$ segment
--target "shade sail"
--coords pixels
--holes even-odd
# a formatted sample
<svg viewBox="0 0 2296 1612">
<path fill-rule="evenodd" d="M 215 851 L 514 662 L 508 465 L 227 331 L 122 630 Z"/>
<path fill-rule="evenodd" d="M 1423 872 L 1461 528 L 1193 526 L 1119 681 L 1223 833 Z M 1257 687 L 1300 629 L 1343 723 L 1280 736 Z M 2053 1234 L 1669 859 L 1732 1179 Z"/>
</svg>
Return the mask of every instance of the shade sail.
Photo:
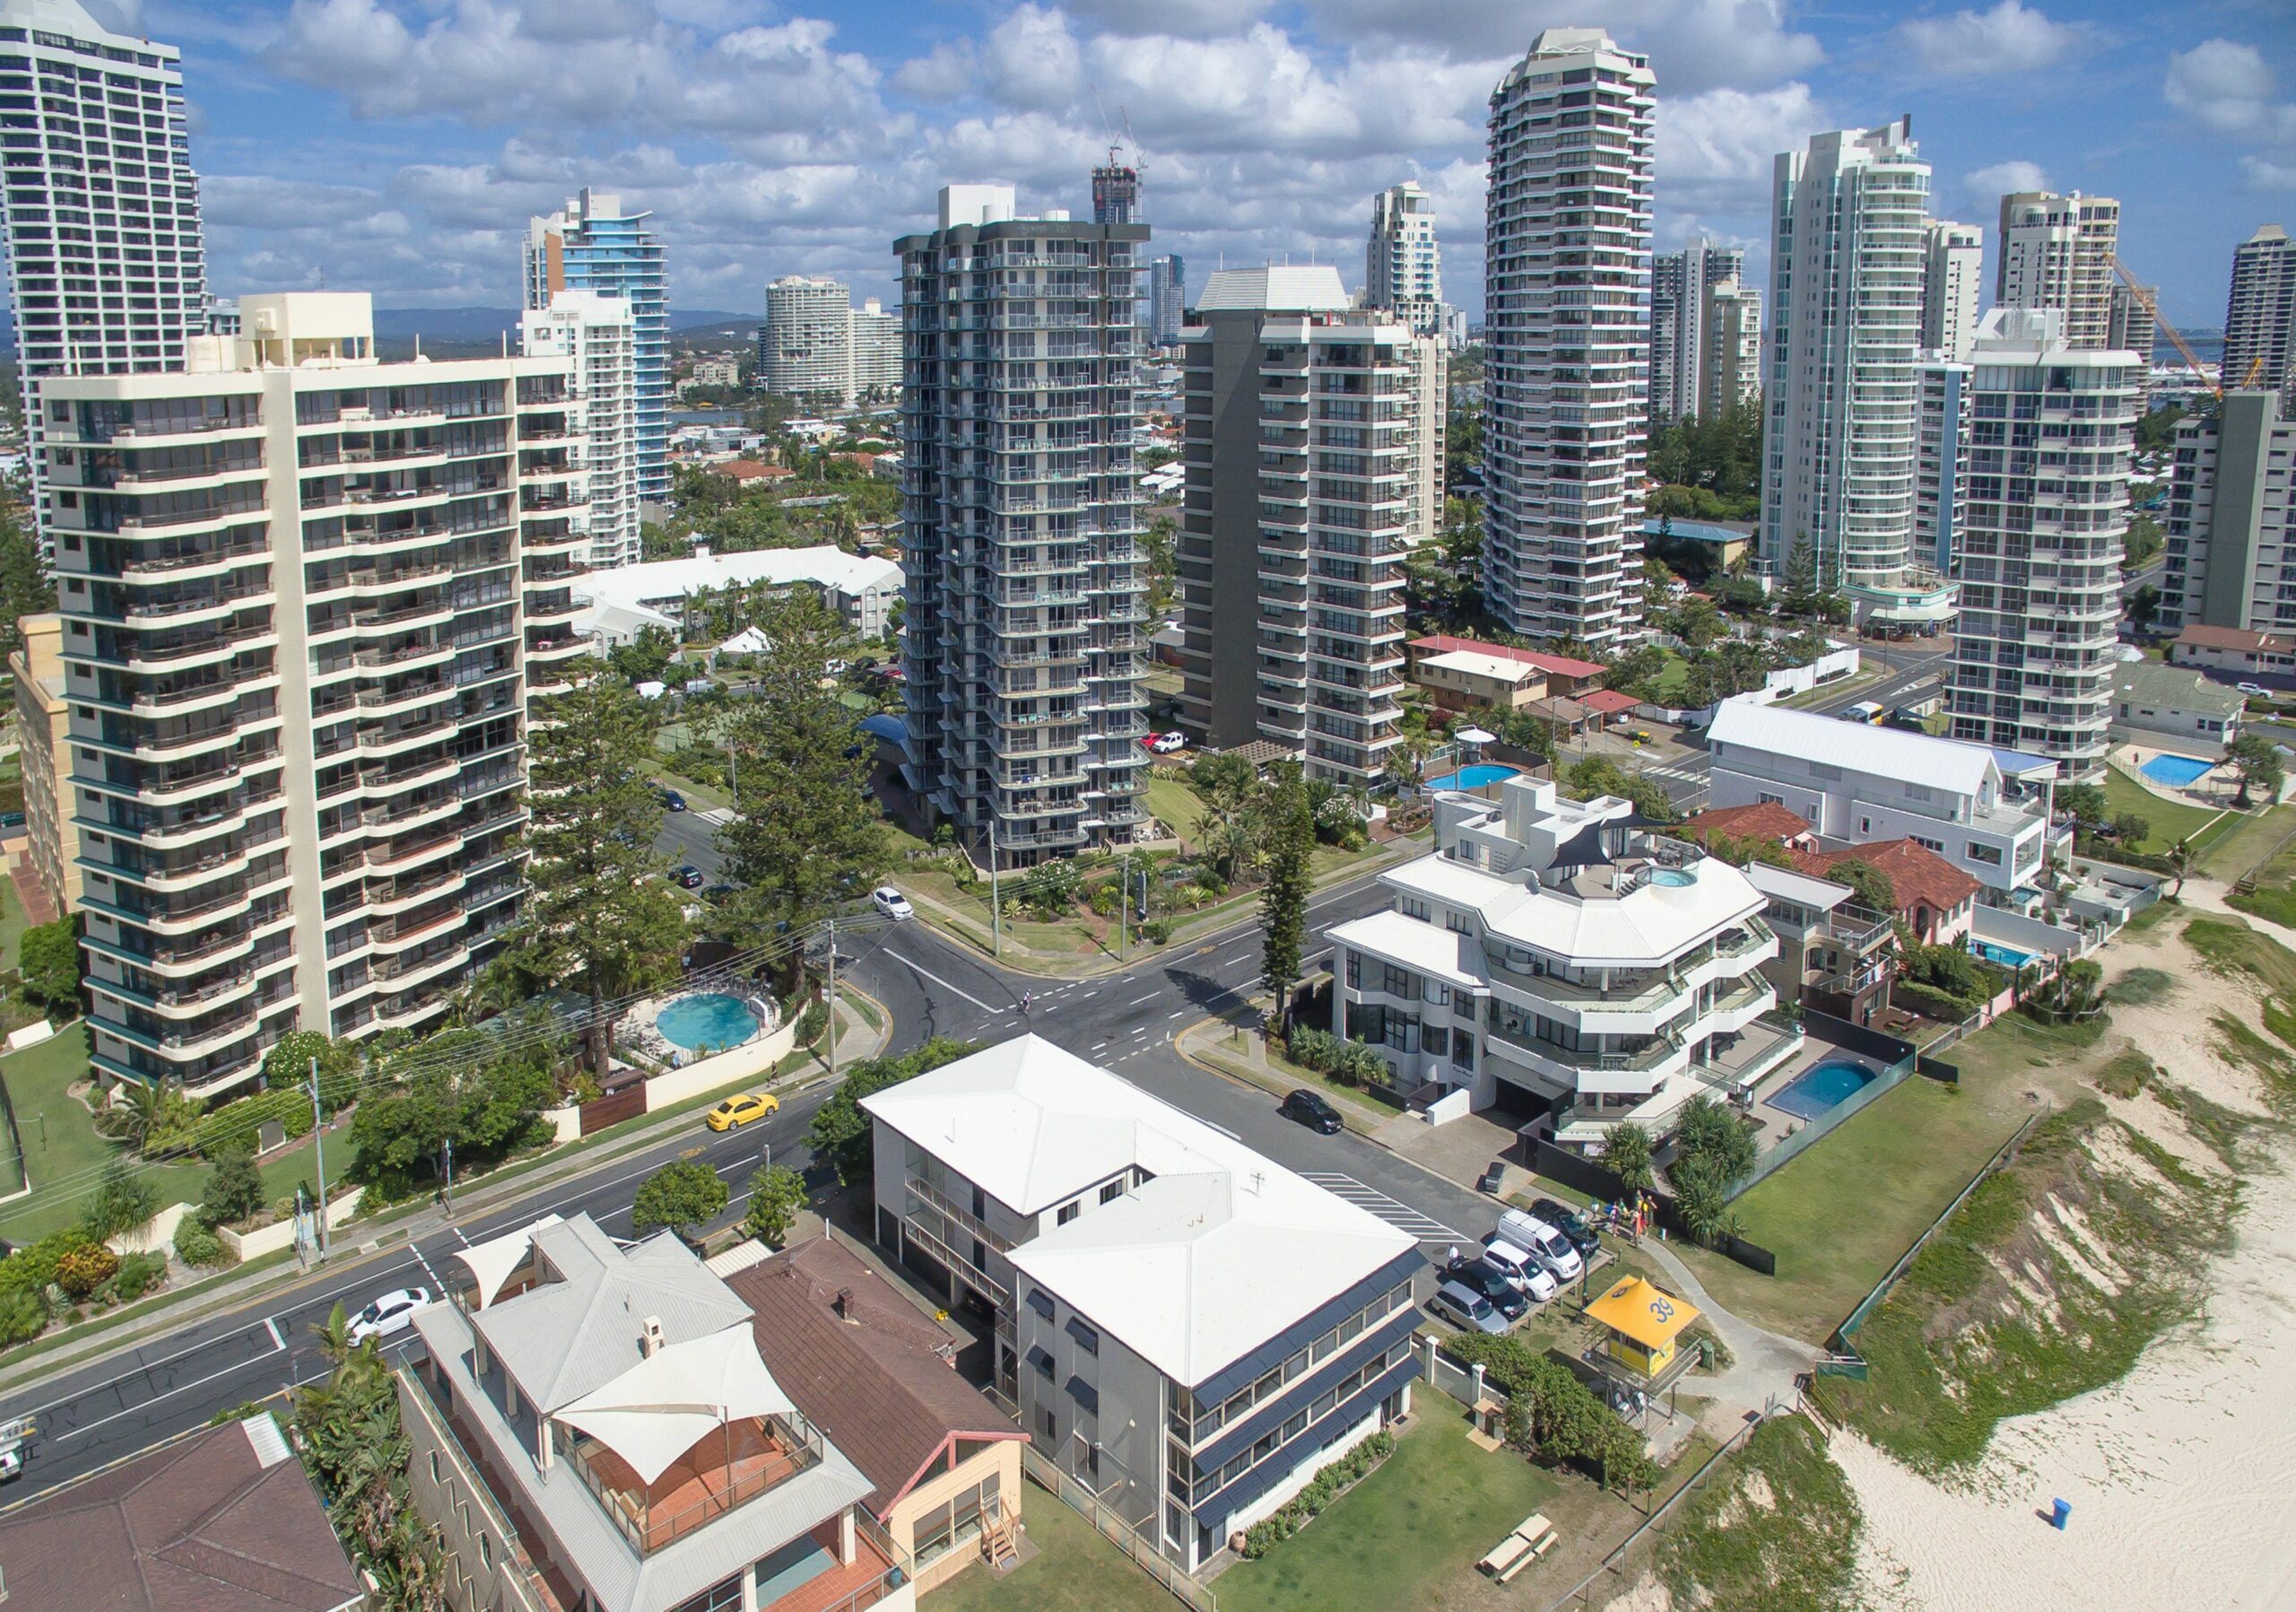
<svg viewBox="0 0 2296 1612">
<path fill-rule="evenodd" d="M 552 1213 L 517 1231 L 455 1251 L 453 1255 L 471 1275 L 475 1286 L 472 1309 L 483 1309 L 492 1302 L 511 1276 L 529 1258 L 535 1233 L 543 1226 L 560 1223 L 561 1217 Z"/>
<path fill-rule="evenodd" d="M 758 1355 L 752 1329 L 746 1320 L 722 1331 L 665 1347 L 611 1382 L 562 1408 L 556 1418 L 594 1436 L 625 1461 L 649 1486 L 703 1437 L 732 1421 L 793 1413 L 795 1407 Z"/>
<path fill-rule="evenodd" d="M 1457 731 L 1453 736 L 1455 739 L 1464 743 L 1480 745 L 1496 742 L 1498 736 L 1479 727 L 1469 727 Z"/>
</svg>

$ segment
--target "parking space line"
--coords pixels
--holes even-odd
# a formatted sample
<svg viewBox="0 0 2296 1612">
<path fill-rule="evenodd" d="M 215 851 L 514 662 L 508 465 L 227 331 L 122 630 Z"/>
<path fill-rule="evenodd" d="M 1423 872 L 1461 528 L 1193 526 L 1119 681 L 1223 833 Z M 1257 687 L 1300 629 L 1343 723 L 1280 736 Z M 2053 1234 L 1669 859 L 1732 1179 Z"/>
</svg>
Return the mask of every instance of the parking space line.
<svg viewBox="0 0 2296 1612">
<path fill-rule="evenodd" d="M 1423 1242 L 1457 1242 L 1474 1241 L 1471 1237 L 1348 1175 L 1331 1172 L 1301 1172 L 1302 1177 Z"/>
</svg>

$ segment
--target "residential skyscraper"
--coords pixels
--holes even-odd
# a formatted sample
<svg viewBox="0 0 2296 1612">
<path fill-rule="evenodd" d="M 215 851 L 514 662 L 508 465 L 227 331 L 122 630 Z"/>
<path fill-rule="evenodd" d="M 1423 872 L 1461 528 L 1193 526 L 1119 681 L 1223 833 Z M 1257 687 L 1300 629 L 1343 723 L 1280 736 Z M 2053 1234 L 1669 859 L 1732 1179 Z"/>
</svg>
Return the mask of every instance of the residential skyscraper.
<svg viewBox="0 0 2296 1612">
<path fill-rule="evenodd" d="M 1952 589 L 1913 550 L 1918 422 L 1917 354 L 1923 301 L 1925 213 L 1930 171 L 1901 119 L 1873 129 L 1827 132 L 1776 159 L 1761 547 L 1765 564 L 1783 569 L 1802 543 L 1810 546 L 1822 584 L 1841 589 L 1862 617 L 1897 629 L 1930 629 L 1952 615 Z"/>
<path fill-rule="evenodd" d="M 2109 337 L 2119 205 L 2115 199 L 2074 193 L 2022 192 L 2003 196 L 2000 206 L 2000 249 L 1996 265 L 1996 305 L 2002 308 L 2058 309 L 2066 312 L 2065 339 L 2073 348 L 2105 351 Z"/>
<path fill-rule="evenodd" d="M 1707 418 L 1734 407 L 1760 405 L 1761 383 L 1761 292 L 1729 278 L 1717 283 L 1707 292 L 1704 337 L 1706 349 L 1696 412 Z"/>
<path fill-rule="evenodd" d="M 1545 29 L 1491 96 L 1486 245 L 1485 529 L 1482 571 L 1487 607 L 1509 629 L 1544 641 L 1572 640 L 1605 652 L 1640 637 L 1642 496 L 1648 408 L 1649 242 L 1655 78 L 1646 56 L 1620 49 L 1600 29 Z"/>
<path fill-rule="evenodd" d="M 2158 306 L 2158 288 L 2116 283 L 2112 289 L 2107 347 L 2110 350 L 2135 352 L 2151 365 L 2158 338 L 2158 321 L 2152 309 Z"/>
<path fill-rule="evenodd" d="M 897 398 L 902 380 L 902 335 L 899 314 L 886 311 L 878 298 L 865 298 L 861 307 L 851 310 L 848 324 L 849 379 L 854 401 L 891 401 Z"/>
<path fill-rule="evenodd" d="M 1370 228 L 1366 248 L 1366 275 L 1362 301 L 1364 307 L 1394 311 L 1418 334 L 1441 335 L 1446 309 L 1443 301 L 1439 254 L 1431 201 L 1418 181 L 1405 181 L 1374 196 Z"/>
<path fill-rule="evenodd" d="M 1137 425 L 1136 255 L 1148 227 L 1017 215 L 1011 186 L 956 185 L 942 189 L 937 230 L 899 239 L 906 348 L 901 408 L 908 780 L 935 818 L 953 823 L 968 850 L 1009 867 L 1132 840 L 1143 821 L 1146 588 L 1133 446 Z"/>
<path fill-rule="evenodd" d="M 179 49 L 101 27 L 75 0 L 0 0 L 0 101 L 5 101 L 9 148 L 0 211 L 4 224 L 18 357 L 43 545 L 51 547 L 40 442 L 45 423 L 39 388 L 48 376 L 147 373 L 182 369 L 188 338 L 206 331 L 207 299 L 198 184 L 189 161 Z"/>
<path fill-rule="evenodd" d="M 638 562 L 643 556 L 639 505 L 635 324 L 630 305 L 621 298 L 582 290 L 554 292 L 548 309 L 525 310 L 522 318 L 521 352 L 526 357 L 551 360 L 564 367 L 569 376 L 568 404 L 579 440 L 570 459 L 584 471 L 583 502 L 573 516 L 575 528 L 587 538 L 583 562 L 594 571 Z"/>
<path fill-rule="evenodd" d="M 1145 222 L 1140 213 L 1140 175 L 1136 167 L 1118 162 L 1117 151 L 1111 149 L 1108 164 L 1093 168 L 1091 176 L 1094 222 L 1103 224 L 1125 224 Z"/>
<path fill-rule="evenodd" d="M 65 789 L 82 829 L 83 940 L 95 1068 L 110 1079 L 178 1082 L 194 1098 L 245 1087 L 278 1035 L 297 1026 L 343 1038 L 433 1024 L 517 913 L 526 698 L 569 684 L 568 665 L 585 653 L 568 587 L 582 545 L 578 423 L 561 362 L 523 357 L 378 364 L 363 292 L 242 297 L 245 335 L 194 339 L 184 374 L 50 378 L 48 469 L 59 494 L 56 566 L 72 746 Z"/>
<path fill-rule="evenodd" d="M 1726 283 L 1735 289 L 1744 275 L 1744 250 L 1720 246 L 1701 239 L 1675 253 L 1658 255 L 1652 262 L 1649 379 L 1650 419 L 1656 423 L 1700 413 L 1708 390 L 1706 369 L 1710 351 L 1708 325 L 1712 291 Z"/>
<path fill-rule="evenodd" d="M 2286 465 L 2296 456 L 2296 415 L 2281 392 L 2264 388 L 2227 390 L 2216 413 L 2190 414 L 2178 423 L 2160 615 L 2163 627 L 2202 626 L 2296 637 L 2296 499 L 2288 494 Z"/>
<path fill-rule="evenodd" d="M 1924 271 L 1920 342 L 1924 349 L 1943 354 L 1947 362 L 1965 362 L 1979 323 L 1984 240 L 1982 227 L 1935 219 L 1926 223 L 1924 232 Z"/>
<path fill-rule="evenodd" d="M 648 225 L 649 213 L 624 213 L 620 196 L 584 188 L 556 213 L 531 220 L 524 253 L 525 304 L 529 308 L 547 308 L 552 295 L 563 289 L 588 290 L 619 297 L 631 306 L 635 329 L 640 498 L 649 502 L 665 501 L 668 495 L 669 321 L 663 245 Z"/>
<path fill-rule="evenodd" d="M 2126 525 L 2134 430 L 2144 394 L 2145 365 L 2135 354 L 2074 347 L 2062 309 L 1996 309 L 1987 316 L 1972 350 L 1967 471 L 1954 543 L 1961 591 L 1951 681 L 1952 737 L 2055 758 L 2068 781 L 2093 780 L 2104 771 L 2120 605 L 2118 567 Z"/>
<path fill-rule="evenodd" d="M 900 328 L 898 316 L 885 312 L 877 299 L 867 299 L 860 309 L 851 307 L 849 287 L 826 276 L 788 275 L 768 283 L 766 319 L 758 333 L 760 386 L 770 393 L 796 397 L 832 397 L 848 406 L 865 397 L 891 397 L 900 386 Z"/>
<path fill-rule="evenodd" d="M 2289 405 L 2296 406 L 2296 248 L 2280 224 L 2265 225 L 2235 250 L 2221 379 L 2227 390 L 2254 386 L 2282 390 Z"/>
<path fill-rule="evenodd" d="M 1944 576 L 1951 577 L 1970 438 L 1969 423 L 1970 365 L 1938 349 L 1922 353 L 1918 369 L 1920 385 L 1914 536 L 1916 553 Z"/>
<path fill-rule="evenodd" d="M 1187 494 L 1177 550 L 1183 610 L 1183 722 L 1207 743 L 1229 749 L 1265 741 L 1302 756 L 1308 775 L 1352 788 L 1377 782 L 1399 736 L 1405 552 L 1439 527 L 1446 354 L 1440 336 L 1415 332 L 1399 309 L 1352 309 L 1335 267 L 1273 267 L 1216 271 L 1207 282 L 1183 343 Z"/>
<path fill-rule="evenodd" d="M 1178 340 L 1186 321 L 1187 300 L 1185 261 L 1178 253 L 1154 258 L 1149 265 L 1148 329 L 1150 342 L 1162 346 Z"/>
</svg>

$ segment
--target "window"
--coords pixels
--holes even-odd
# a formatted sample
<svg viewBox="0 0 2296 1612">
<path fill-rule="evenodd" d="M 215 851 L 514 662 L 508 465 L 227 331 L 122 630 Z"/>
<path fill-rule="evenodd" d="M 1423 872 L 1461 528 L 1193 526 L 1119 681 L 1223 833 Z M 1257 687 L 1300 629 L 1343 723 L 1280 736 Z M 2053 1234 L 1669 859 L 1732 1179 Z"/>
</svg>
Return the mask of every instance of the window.
<svg viewBox="0 0 2296 1612">
<path fill-rule="evenodd" d="M 919 1568 L 978 1538 L 984 1518 L 994 1520 L 1001 1512 L 1001 1480 L 993 1477 L 982 1484 L 959 1492 L 944 1503 L 921 1515 L 916 1522 L 912 1547 L 915 1564 Z"/>
<path fill-rule="evenodd" d="M 1784 804 L 1784 797 L 1779 794 L 1768 792 L 1757 792 L 1757 804 Z"/>
<path fill-rule="evenodd" d="M 1308 1413 L 1302 1409 L 1285 1421 L 1281 1431 L 1281 1438 L 1286 1442 L 1298 1436 L 1305 1428 L 1309 1420 Z"/>
<path fill-rule="evenodd" d="M 1977 842 L 1966 842 L 1964 853 L 1970 861 L 1997 867 L 2002 863 L 2002 852 L 2000 847 L 1986 845 Z"/>
<path fill-rule="evenodd" d="M 1100 1189 L 1099 1202 L 1104 1205 L 1113 1201 L 1123 1194 L 1125 1182 L 1119 1179 L 1104 1184 Z"/>
<path fill-rule="evenodd" d="M 1048 1382 L 1052 1379 L 1055 1370 L 1055 1364 L 1052 1355 L 1041 1346 L 1031 1346 L 1027 1354 L 1028 1362 L 1039 1376 Z"/>
<path fill-rule="evenodd" d="M 1054 1318 L 1056 1308 L 1054 1300 L 1040 1289 L 1032 1288 L 1028 1294 L 1026 1302 L 1041 1318 L 1048 1321 Z"/>
<path fill-rule="evenodd" d="M 1076 1202 L 1072 1202 L 1061 1207 L 1057 1215 L 1057 1224 L 1064 1225 L 1076 1218 L 1080 1212 L 1081 1205 Z"/>
<path fill-rule="evenodd" d="M 1066 1325 L 1066 1330 L 1085 1353 L 1097 1356 L 1099 1337 L 1097 1330 L 1079 1317 L 1072 1317 Z"/>
<path fill-rule="evenodd" d="M 1039 1433 L 1045 1440 L 1051 1441 L 1057 1437 L 1057 1422 L 1054 1413 L 1048 1408 L 1040 1407 L 1039 1414 Z"/>
<path fill-rule="evenodd" d="M 440 1482 L 440 1464 L 438 1451 L 434 1450 L 429 1452 L 429 1463 L 430 1477 L 434 1484 Z"/>
<path fill-rule="evenodd" d="M 1917 834 L 1908 836 L 1917 843 L 1936 853 L 1943 854 L 1944 847 L 1942 841 Z"/>
<path fill-rule="evenodd" d="M 492 1564 L 491 1538 L 486 1532 L 481 1531 L 477 1537 L 480 1555 L 483 1564 L 490 1568 Z"/>
<path fill-rule="evenodd" d="M 1474 1039 L 1471 1033 L 1464 1030 L 1457 1030 L 1451 1036 L 1451 1060 L 1454 1067 L 1463 1070 L 1471 1071 L 1475 1067 L 1474 1050 Z"/>
</svg>

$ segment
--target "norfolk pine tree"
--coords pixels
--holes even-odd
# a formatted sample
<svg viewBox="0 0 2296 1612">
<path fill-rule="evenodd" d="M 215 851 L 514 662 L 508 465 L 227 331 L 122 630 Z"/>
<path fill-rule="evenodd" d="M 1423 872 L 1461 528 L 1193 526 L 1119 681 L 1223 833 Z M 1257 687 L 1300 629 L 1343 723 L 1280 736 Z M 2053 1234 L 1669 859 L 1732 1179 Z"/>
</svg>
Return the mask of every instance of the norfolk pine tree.
<svg viewBox="0 0 2296 1612">
<path fill-rule="evenodd" d="M 1311 887 L 1311 858 L 1315 841 L 1315 820 L 1299 764 L 1286 762 L 1275 768 L 1269 789 L 1266 839 L 1267 878 L 1261 902 L 1264 930 L 1263 978 L 1276 999 L 1278 1033 L 1288 1035 L 1291 1027 L 1292 991 L 1300 974 L 1308 901 Z"/>
</svg>

